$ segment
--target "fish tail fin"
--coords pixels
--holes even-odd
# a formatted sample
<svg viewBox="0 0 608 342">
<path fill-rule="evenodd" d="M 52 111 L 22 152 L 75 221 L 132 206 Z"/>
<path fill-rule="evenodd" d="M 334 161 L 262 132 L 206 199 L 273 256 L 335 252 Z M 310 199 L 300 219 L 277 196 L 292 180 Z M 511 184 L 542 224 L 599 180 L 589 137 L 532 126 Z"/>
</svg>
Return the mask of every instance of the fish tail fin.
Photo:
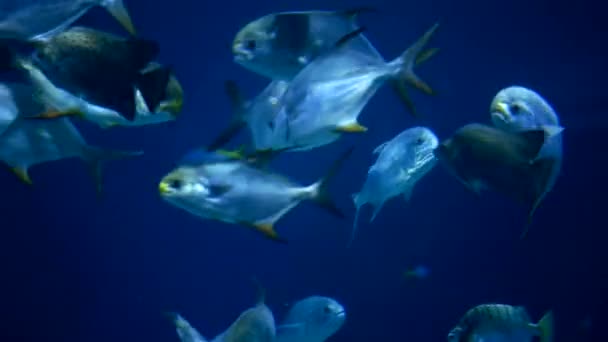
<svg viewBox="0 0 608 342">
<path fill-rule="evenodd" d="M 552 311 L 549 311 L 541 318 L 537 325 L 540 331 L 540 342 L 553 342 L 554 320 Z"/>
<path fill-rule="evenodd" d="M 435 48 L 425 49 L 424 48 L 440 25 L 436 22 L 429 30 L 396 59 L 388 64 L 393 68 L 396 68 L 396 76 L 390 83 L 392 87 L 406 107 L 413 115 L 417 115 L 415 107 L 407 91 L 406 85 L 409 84 L 430 95 L 434 94 L 434 90 L 415 73 L 414 68 L 426 61 L 436 54 L 439 50 Z"/>
<path fill-rule="evenodd" d="M 335 216 L 341 218 L 345 218 L 345 216 L 335 204 L 330 195 L 328 188 L 331 181 L 346 160 L 351 154 L 354 148 L 355 147 L 350 147 L 337 158 L 327 172 L 325 176 L 311 186 L 312 190 L 310 199 L 316 204 L 322 208 L 323 208 Z"/>
<path fill-rule="evenodd" d="M 171 68 L 160 66 L 138 74 L 136 81 L 136 86 L 140 91 L 143 98 L 150 112 L 154 112 L 161 102 L 165 99 L 167 91 L 167 86 L 169 82 L 172 72 Z"/>
<path fill-rule="evenodd" d="M 112 16 L 133 36 L 138 35 L 132 21 L 128 10 L 125 5 L 123 0 L 102 0 L 101 4 L 110 14 Z"/>
<path fill-rule="evenodd" d="M 110 150 L 91 146 L 87 146 L 84 158 L 90 166 L 92 175 L 94 179 L 98 195 L 101 195 L 102 191 L 102 167 L 105 162 L 116 160 L 131 158 L 143 155 L 143 152 L 139 151 L 132 151 Z"/>
<path fill-rule="evenodd" d="M 232 80 L 227 80 L 224 85 L 224 90 L 229 99 L 233 113 L 234 113 L 231 122 L 226 129 L 217 136 L 207 148 L 210 152 L 216 150 L 226 144 L 238 134 L 246 124 L 244 116 L 246 108 L 246 102 L 236 82 Z"/>
<path fill-rule="evenodd" d="M 356 209 L 355 214 L 355 216 L 353 222 L 353 227 L 351 233 L 350 238 L 347 244 L 347 248 L 351 246 L 354 240 L 354 238 L 356 234 L 358 226 L 358 222 L 361 208 L 363 205 L 361 197 L 361 193 L 356 193 L 352 195 L 352 198 Z"/>
</svg>

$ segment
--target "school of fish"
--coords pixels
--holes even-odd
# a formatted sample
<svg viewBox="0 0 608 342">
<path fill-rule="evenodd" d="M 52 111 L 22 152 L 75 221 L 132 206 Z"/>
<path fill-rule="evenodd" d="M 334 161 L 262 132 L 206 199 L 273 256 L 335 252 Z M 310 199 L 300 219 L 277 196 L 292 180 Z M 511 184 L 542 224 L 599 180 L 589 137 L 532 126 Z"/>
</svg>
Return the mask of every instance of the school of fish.
<svg viewBox="0 0 608 342">
<path fill-rule="evenodd" d="M 331 197 L 329 187 L 354 149 L 346 148 L 316 181 L 304 185 L 271 168 L 270 163 L 284 153 L 307 152 L 339 141 L 343 135 L 360 135 L 370 129 L 363 125 L 366 105 L 382 86 L 388 86 L 411 115 L 419 115 L 409 93 L 412 88 L 431 96 L 435 91 L 415 73 L 440 50 L 429 46 L 440 25 L 433 22 L 415 41 L 403 42 L 403 53 L 386 60 L 368 40 L 357 19 L 371 9 L 361 8 L 335 11 L 306 11 L 271 13 L 252 20 L 238 30 L 231 44 L 235 64 L 265 79 L 268 85 L 255 96 L 246 96 L 235 80 L 226 80 L 224 87 L 233 112 L 230 124 L 211 141 L 192 148 L 158 183 L 159 194 L 167 204 L 201 218 L 252 229 L 274 242 L 287 243 L 276 227 L 280 219 L 307 200 L 335 217 L 347 218 Z M 161 46 L 155 41 L 139 37 L 123 0 L 8 0 L 0 6 L 0 158 L 24 183 L 33 184 L 28 171 L 33 165 L 77 157 L 89 165 L 98 192 L 102 191 L 102 163 L 140 156 L 142 151 L 115 150 L 89 145 L 71 120 L 87 121 L 103 129 L 163 124 L 179 119 L 185 93 L 175 72 L 159 60 Z M 534 90 L 514 85 L 500 90 L 490 102 L 486 122 L 466 122 L 450 136 L 439 139 L 430 127 L 410 126 L 372 150 L 376 158 L 359 190 L 351 193 L 355 212 L 349 246 L 355 240 L 361 207 L 371 204 L 370 225 L 387 201 L 399 196 L 406 201 L 415 200 L 415 186 L 438 165 L 473 193 L 495 191 L 522 204 L 528 218 L 522 224 L 522 238 L 528 234 L 534 213 L 555 186 L 562 166 L 563 128 L 551 104 Z M 226 342 L 323 342 L 340 330 L 346 321 L 346 309 L 333 298 L 314 295 L 296 302 L 282 320 L 275 323 L 273 312 L 265 302 L 262 289 L 255 304 L 241 313 L 232 324 L 209 341 Z M 553 318 L 551 311 L 534 324 L 523 307 L 490 303 L 471 308 L 446 336 L 448 342 L 471 341 L 553 341 Z M 72 25 L 92 7 L 103 7 L 127 31 L 120 36 L 91 27 Z M 180 313 L 168 313 L 181 342 L 208 341 Z M 249 133 L 249 143 L 239 149 L 224 148 L 244 129 Z M 430 271 L 421 264 L 404 273 L 408 279 L 423 279 Z"/>
</svg>

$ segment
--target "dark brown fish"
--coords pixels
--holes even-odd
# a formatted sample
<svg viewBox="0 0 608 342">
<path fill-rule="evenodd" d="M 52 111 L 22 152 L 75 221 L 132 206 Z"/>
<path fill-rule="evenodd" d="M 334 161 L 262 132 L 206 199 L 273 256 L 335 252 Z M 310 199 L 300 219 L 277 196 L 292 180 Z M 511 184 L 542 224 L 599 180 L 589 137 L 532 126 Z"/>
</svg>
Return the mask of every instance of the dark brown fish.
<svg viewBox="0 0 608 342">
<path fill-rule="evenodd" d="M 464 342 L 485 340 L 511 342 L 513 341 L 524 342 L 532 342 L 533 338 L 539 336 L 541 342 L 548 342 L 552 341 L 553 329 L 553 317 L 550 311 L 537 323 L 532 323 L 531 319 L 525 308 L 520 306 L 514 306 L 503 304 L 481 304 L 467 311 L 460 321 L 449 333 L 447 337 L 448 342 Z"/>
<path fill-rule="evenodd" d="M 505 194 L 530 208 L 528 223 L 522 237 L 527 233 L 527 226 L 530 222 L 532 216 L 546 190 L 555 160 L 550 158 L 537 158 L 539 152 L 549 134 L 546 130 L 533 130 L 514 133 L 503 131 L 490 126 L 479 124 L 469 124 L 459 129 L 449 138 L 443 141 L 435 151 L 435 155 L 447 169 L 453 173 L 467 188 L 478 194 L 484 189 L 490 189 Z"/>
<path fill-rule="evenodd" d="M 166 70 L 158 70 L 162 77 L 150 77 L 149 73 L 143 75 L 142 70 L 157 57 L 159 50 L 158 44 L 153 41 L 131 37 L 125 38 L 105 32 L 83 27 L 74 27 L 57 35 L 46 41 L 37 43 L 33 61 L 49 79 L 57 86 L 73 94 L 81 95 L 86 100 L 100 106 L 111 108 L 122 114 L 127 119 L 132 120 L 135 116 L 135 104 L 134 87 L 149 89 L 155 87 L 147 84 L 151 80 L 159 80 L 162 84 L 157 85 L 159 89 L 164 90 L 167 83 Z"/>
</svg>

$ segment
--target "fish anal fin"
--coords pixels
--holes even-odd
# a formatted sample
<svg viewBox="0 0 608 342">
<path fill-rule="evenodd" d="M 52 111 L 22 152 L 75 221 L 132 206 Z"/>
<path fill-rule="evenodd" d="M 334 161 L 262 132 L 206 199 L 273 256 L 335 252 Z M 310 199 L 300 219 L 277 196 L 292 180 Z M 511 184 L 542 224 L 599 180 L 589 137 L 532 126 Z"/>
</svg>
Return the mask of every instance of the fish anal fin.
<svg viewBox="0 0 608 342">
<path fill-rule="evenodd" d="M 342 133 L 361 133 L 365 132 L 369 129 L 368 128 L 356 122 L 351 123 L 337 126 L 334 129 L 334 131 Z"/>
<path fill-rule="evenodd" d="M 256 223 L 252 225 L 254 229 L 261 233 L 267 238 L 276 242 L 286 244 L 288 240 L 286 240 L 279 235 L 274 228 L 274 225 L 271 223 Z"/>
<path fill-rule="evenodd" d="M 339 11 L 337 13 L 344 16 L 354 19 L 356 19 L 360 14 L 365 13 L 377 13 L 378 11 L 377 9 L 370 6 L 371 7 L 360 6 L 362 7 L 357 7 L 345 10 Z"/>
<path fill-rule="evenodd" d="M 34 184 L 29 176 L 27 167 L 12 167 L 11 170 L 23 183 L 30 185 Z"/>
<path fill-rule="evenodd" d="M 70 109 L 61 111 L 57 110 L 48 110 L 42 113 L 36 115 L 24 117 L 27 119 L 54 119 L 64 117 L 76 116 L 77 117 L 84 117 L 84 113 L 78 109 Z"/>
</svg>

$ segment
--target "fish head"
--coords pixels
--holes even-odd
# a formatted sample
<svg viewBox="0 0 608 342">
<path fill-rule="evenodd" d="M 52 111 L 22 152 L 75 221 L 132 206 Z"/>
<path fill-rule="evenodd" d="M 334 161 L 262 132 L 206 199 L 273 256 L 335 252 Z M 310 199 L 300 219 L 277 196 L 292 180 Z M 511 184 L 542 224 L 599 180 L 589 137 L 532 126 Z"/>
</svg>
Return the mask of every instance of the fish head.
<svg viewBox="0 0 608 342">
<path fill-rule="evenodd" d="M 325 340 L 337 332 L 345 322 L 346 318 L 345 308 L 338 302 L 332 298 L 320 296 L 312 296 L 298 302 L 290 312 L 296 321 L 306 324 L 306 332 L 310 337 L 314 337 L 320 340 Z"/>
<path fill-rule="evenodd" d="M 180 166 L 163 177 L 159 184 L 159 194 L 163 199 L 172 204 L 196 215 L 207 217 L 212 216 L 219 210 L 221 210 L 222 203 L 222 196 L 231 189 L 226 179 L 223 179 L 222 174 L 225 170 L 224 164 L 209 164 L 196 167 L 187 165 Z"/>
<path fill-rule="evenodd" d="M 407 132 L 410 134 L 408 142 L 410 148 L 415 156 L 415 164 L 423 165 L 435 159 L 434 152 L 439 145 L 438 137 L 429 129 L 425 127 L 416 127 L 411 129 Z"/>
<path fill-rule="evenodd" d="M 274 21 L 274 15 L 267 15 L 251 22 L 242 28 L 236 35 L 233 41 L 232 48 L 233 56 L 236 63 L 254 72 L 273 79 L 277 65 L 276 53 L 273 48 L 276 37 Z"/>
<path fill-rule="evenodd" d="M 512 86 L 503 89 L 497 93 L 492 102 L 490 107 L 491 119 L 494 125 L 501 129 L 509 131 L 518 131 L 528 129 L 534 129 L 544 125 L 559 126 L 559 120 L 556 113 L 548 103 L 536 92 L 527 88 L 518 86 Z"/>
</svg>

